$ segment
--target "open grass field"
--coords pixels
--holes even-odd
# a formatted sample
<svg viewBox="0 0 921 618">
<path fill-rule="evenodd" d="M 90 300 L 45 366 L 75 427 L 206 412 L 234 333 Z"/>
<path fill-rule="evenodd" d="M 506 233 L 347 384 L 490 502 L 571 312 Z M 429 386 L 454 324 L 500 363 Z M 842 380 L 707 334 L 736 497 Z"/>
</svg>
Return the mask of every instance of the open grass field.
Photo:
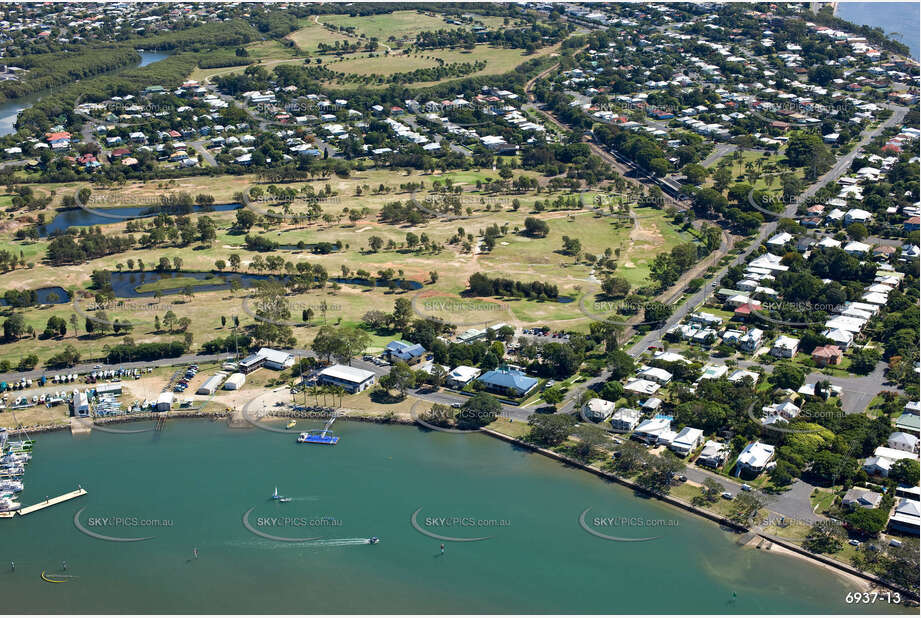
<svg viewBox="0 0 921 618">
<path fill-rule="evenodd" d="M 433 58 L 439 58 L 447 64 L 483 61 L 487 62 L 484 68 L 462 77 L 504 74 L 510 72 L 528 60 L 557 52 L 557 46 L 544 47 L 529 56 L 524 50 L 478 45 L 472 50 L 441 49 L 403 55 L 398 49 L 388 55 L 383 48 L 372 54 L 361 52 L 345 55 L 340 58 L 326 56 L 324 62 L 331 70 L 350 74 L 386 76 L 395 73 L 435 67 L 438 63 Z M 295 52 L 274 41 L 252 43 L 247 48 L 258 65 L 270 72 L 279 64 L 303 62 L 303 58 L 295 56 Z M 214 77 L 242 73 L 246 66 L 196 69 L 189 74 L 188 79 L 205 82 Z M 449 77 L 441 80 L 411 83 L 410 87 L 421 88 L 461 78 Z M 309 38 L 314 33 L 309 27 L 300 39 L 313 41 L 313 52 L 320 40 Z M 350 82 L 333 81 L 327 84 L 332 87 L 355 86 Z M 368 88 L 383 87 L 387 84 L 368 84 Z M 304 29 L 288 35 L 293 37 Z M 330 31 L 320 28 L 324 32 Z"/>
<path fill-rule="evenodd" d="M 533 211 L 534 200 L 551 201 L 560 193 L 488 194 L 476 189 L 475 183 L 495 176 L 491 170 L 458 171 L 447 175 L 413 173 L 404 175 L 387 170 L 370 170 L 346 178 L 334 177 L 290 184 L 296 189 L 309 184 L 319 192 L 328 184 L 336 197 L 322 204 L 323 211 L 337 216 L 345 208 L 367 207 L 368 213 L 354 223 L 345 216 L 331 222 L 269 223 L 249 231 L 282 244 L 340 242 L 344 250 L 319 256 L 307 250 L 278 250 L 276 254 L 293 263 L 307 261 L 323 265 L 331 277 L 341 276 L 343 265 L 353 274 L 361 268 L 375 275 L 384 268 L 424 285 L 421 292 L 398 292 L 358 285 L 330 285 L 325 289 L 288 297 L 293 321 L 300 322 L 301 307 L 317 307 L 324 300 L 329 306 L 326 323 L 357 325 L 368 310 L 391 311 L 395 298 L 421 295 L 416 304 L 421 315 L 445 318 L 475 326 L 504 322 L 519 326 L 545 324 L 553 328 L 586 329 L 589 321 L 576 303 L 510 298 L 464 300 L 458 296 L 466 287 L 468 278 L 476 271 L 526 281 L 555 281 L 562 295 L 578 300 L 599 288 L 589 265 L 561 252 L 563 235 L 581 239 L 583 252 L 599 255 L 607 248 L 620 249 L 619 264 L 640 286 L 645 275 L 638 276 L 651 256 L 691 237 L 672 228 L 662 211 L 640 209 L 636 225 L 586 210 Z M 92 299 L 83 299 L 93 269 L 117 270 L 131 259 L 150 270 L 161 257 L 182 259 L 184 271 L 208 271 L 235 252 L 242 258 L 242 270 L 248 271 L 257 253 L 245 250 L 243 234 L 231 230 L 236 214 L 231 212 L 193 214 L 189 217 L 211 216 L 218 228 L 216 240 L 211 245 L 167 246 L 134 250 L 93 260 L 85 264 L 51 267 L 41 261 L 48 241 L 15 241 L 12 234 L 25 222 L 8 221 L 0 231 L 0 247 L 23 255 L 32 266 L 5 273 L 2 289 L 31 289 L 58 284 L 79 297 L 78 308 L 88 312 Z M 137 342 L 179 339 L 183 334 L 154 330 L 154 315 L 162 317 L 168 311 L 190 319 L 194 346 L 229 332 L 221 328 L 220 317 L 239 317 L 242 325 L 255 323 L 243 305 L 248 292 L 195 290 L 198 281 L 177 274 L 175 278 L 144 286 L 143 291 L 161 289 L 162 299 L 140 299 L 125 305 L 107 307 L 108 318 L 134 323 L 130 336 Z M 387 202 L 408 200 L 411 194 L 399 191 L 400 183 L 425 182 L 425 189 L 416 193 L 418 199 L 428 194 L 434 180 L 448 180 L 463 187 L 462 204 L 472 215 L 465 219 L 436 218 L 415 226 L 380 223 L 378 212 Z M 117 189 L 92 189 L 108 205 L 135 205 L 154 195 L 177 191 L 213 194 L 217 202 L 232 202 L 233 194 L 259 184 L 253 176 L 197 177 L 169 182 L 131 183 Z M 52 314 L 68 320 L 68 334 L 62 339 L 28 339 L 0 344 L 0 360 L 19 361 L 27 348 L 45 360 L 76 339 L 68 318 L 75 312 L 71 303 L 23 310 L 4 309 L 0 319 L 14 311 L 22 313 L 28 326 L 41 333 Z M 491 252 L 465 252 L 460 245 L 447 243 L 460 229 L 477 237 L 492 224 L 509 226 Z M 99 357 L 108 345 L 119 343 L 125 334 L 85 337 L 85 314 L 78 322 L 79 346 L 85 358 Z M 414 251 L 405 247 L 406 233 L 424 234 L 444 247 L 437 253 Z M 551 229 L 545 238 L 532 238 L 517 232 L 529 215 L 544 219 Z M 300 346 L 307 346 L 324 320 L 316 309 L 310 325 L 297 325 L 293 331 Z M 376 252 L 366 251 L 372 234 L 396 245 Z M 55 207 L 66 194 L 79 190 L 79 183 L 56 187 Z M 381 349 L 395 333 L 376 333 L 371 347 Z M 106 234 L 118 233 L 126 227 L 124 221 L 101 226 Z M 196 291 L 191 298 L 166 292 L 180 290 L 188 284 Z M 381 183 L 392 189 L 386 193 L 373 193 Z M 57 213 L 49 209 L 44 213 L 48 221 Z M 431 284 L 431 272 L 438 272 L 437 283 Z M 50 191 L 50 186 L 35 186 L 38 191 Z M 584 203 L 591 204 L 594 196 L 588 193 Z M 512 200 L 519 199 L 520 207 L 514 210 Z"/>
<path fill-rule="evenodd" d="M 760 151 L 746 150 L 741 151 L 742 158 L 738 162 L 734 157 L 735 153 L 728 155 L 708 166 L 712 174 L 721 164 L 728 166 L 733 178 L 732 183 L 742 182 L 751 184 L 758 190 L 763 190 L 780 194 L 782 185 L 781 174 L 791 172 L 801 180 L 805 177 L 803 168 L 789 168 L 785 166 L 786 158 L 782 147 L 777 153 L 765 156 L 765 152 Z M 749 179 L 747 164 L 754 165 L 753 171 L 757 176 L 752 184 Z M 705 183 L 708 186 L 712 186 L 712 178 Z M 756 162 L 762 163 L 760 168 Z"/>
<path fill-rule="evenodd" d="M 524 50 L 478 45 L 473 50 L 447 49 L 433 50 L 405 55 L 398 52 L 388 55 L 378 52 L 376 57 L 369 58 L 367 52 L 343 56 L 342 60 L 327 63 L 331 70 L 362 75 L 386 75 L 418 69 L 434 67 L 436 63 L 432 58 L 441 58 L 446 64 L 482 61 L 486 62 L 486 67 L 463 77 L 504 74 L 511 71 L 528 60 L 558 52 L 556 46 L 542 48 L 529 56 Z M 450 77 L 442 80 L 425 82 L 415 82 L 410 86 L 420 88 L 457 79 L 459 77 Z M 371 84 L 366 87 L 384 87 L 386 84 Z M 344 85 L 337 82 L 329 85 Z"/>
<path fill-rule="evenodd" d="M 279 41 L 270 40 L 260 41 L 248 44 L 246 48 L 250 58 L 257 60 L 270 60 L 294 58 L 297 55 L 294 49 L 282 45 Z"/>
<path fill-rule="evenodd" d="M 354 27 L 357 34 L 361 34 L 369 38 L 376 38 L 383 42 L 405 39 L 410 39 L 422 32 L 444 29 L 451 27 L 441 16 L 422 11 L 396 11 L 386 14 L 364 16 L 334 15 L 321 16 L 320 21 L 325 24 L 343 27 Z"/>
<path fill-rule="evenodd" d="M 353 40 L 349 36 L 332 31 L 315 22 L 314 17 L 302 19 L 300 24 L 302 27 L 284 38 L 292 40 L 301 50 L 312 53 L 317 51 L 320 43 L 328 45 L 335 45 L 335 41 L 345 42 Z"/>
</svg>

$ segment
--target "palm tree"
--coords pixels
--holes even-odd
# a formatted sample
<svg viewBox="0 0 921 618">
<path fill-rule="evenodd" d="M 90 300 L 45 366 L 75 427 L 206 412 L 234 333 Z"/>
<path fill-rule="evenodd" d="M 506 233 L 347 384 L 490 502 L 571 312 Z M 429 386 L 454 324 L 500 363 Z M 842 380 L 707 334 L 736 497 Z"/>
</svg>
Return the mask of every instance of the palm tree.
<svg viewBox="0 0 921 618">
<path fill-rule="evenodd" d="M 345 394 L 345 390 L 343 387 L 336 385 L 330 387 L 331 394 L 338 396 L 339 400 L 339 407 L 341 408 L 343 394 Z"/>
</svg>

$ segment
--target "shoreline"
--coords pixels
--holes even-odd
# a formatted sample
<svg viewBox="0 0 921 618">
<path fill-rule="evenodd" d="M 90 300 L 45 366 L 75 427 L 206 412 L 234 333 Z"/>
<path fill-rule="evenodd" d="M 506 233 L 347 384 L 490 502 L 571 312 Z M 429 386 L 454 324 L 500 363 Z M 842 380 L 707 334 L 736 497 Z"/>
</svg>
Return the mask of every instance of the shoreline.
<svg viewBox="0 0 921 618">
<path fill-rule="evenodd" d="M 758 549 L 750 546 L 759 538 L 771 543 L 771 551 L 798 558 L 837 575 L 844 581 L 861 587 L 860 592 L 888 589 L 904 595 L 903 605 L 914 607 L 918 606 L 918 595 L 888 582 L 872 574 L 864 572 L 826 556 L 811 553 L 789 541 L 750 528 L 698 507 L 678 497 L 651 492 L 633 482 L 605 471 L 597 467 L 579 462 L 559 453 L 533 445 L 514 437 L 483 427 L 480 433 L 554 460 L 564 465 L 578 469 L 656 499 L 666 504 L 715 523 L 722 528 L 737 534 L 751 534 L 752 538 L 740 544 L 740 548 Z M 347 411 L 338 416 L 337 420 L 409 426 L 418 424 L 412 419 L 399 416 L 371 416 L 351 415 Z M 186 419 L 209 419 L 213 422 L 224 419 L 232 426 L 234 413 L 226 411 L 204 412 L 190 410 L 171 412 L 167 418 Z M 161 413 L 153 412 L 129 416 L 95 419 L 95 424 L 116 424 L 157 419 Z M 273 422 L 295 418 L 320 418 L 308 413 L 282 415 L 270 414 L 259 419 Z M 26 433 L 42 433 L 70 429 L 70 424 L 23 428 Z"/>
</svg>

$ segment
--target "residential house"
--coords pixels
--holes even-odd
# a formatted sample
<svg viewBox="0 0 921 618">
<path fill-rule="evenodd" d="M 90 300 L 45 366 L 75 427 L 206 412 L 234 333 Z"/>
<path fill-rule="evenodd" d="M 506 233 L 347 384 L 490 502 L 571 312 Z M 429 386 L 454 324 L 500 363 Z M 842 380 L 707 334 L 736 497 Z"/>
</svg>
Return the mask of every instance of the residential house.
<svg viewBox="0 0 921 618">
<path fill-rule="evenodd" d="M 862 508 L 873 509 L 878 508 L 882 500 L 883 495 L 868 489 L 856 487 L 852 487 L 847 492 L 842 499 L 842 505 L 850 509 Z"/>
<path fill-rule="evenodd" d="M 774 446 L 755 441 L 747 445 L 740 454 L 737 460 L 737 467 L 740 474 L 744 471 L 750 474 L 757 475 L 764 471 L 768 466 L 774 456 L 775 450 Z"/>
<path fill-rule="evenodd" d="M 914 535 L 919 535 L 919 524 L 921 524 L 921 502 L 903 497 L 897 504 L 889 521 L 889 528 L 898 531 L 908 533 Z"/>
<path fill-rule="evenodd" d="M 636 409 L 626 408 L 618 408 L 611 417 L 610 423 L 614 431 L 623 432 L 631 432 L 637 427 L 642 417 L 642 413 Z"/>
<path fill-rule="evenodd" d="M 456 366 L 446 377 L 446 383 L 450 388 L 461 389 L 481 374 L 481 370 L 475 367 L 465 366 Z"/>
<path fill-rule="evenodd" d="M 919 453 L 919 439 L 918 437 L 905 432 L 898 431 L 891 433 L 887 440 L 887 447 L 894 449 L 904 451 L 908 453 L 917 454 Z"/>
<path fill-rule="evenodd" d="M 669 448 L 681 457 L 685 457 L 699 446 L 704 434 L 702 430 L 685 426 L 671 441 Z"/>
<path fill-rule="evenodd" d="M 708 440 L 705 444 L 700 454 L 696 460 L 696 464 L 716 468 L 721 467 L 725 462 L 730 452 L 730 448 L 728 444 L 712 440 Z"/>
<path fill-rule="evenodd" d="M 757 328 L 753 328 L 740 338 L 739 343 L 740 349 L 746 352 L 751 353 L 755 352 L 761 344 L 763 336 L 763 330 Z"/>
<path fill-rule="evenodd" d="M 799 339 L 781 335 L 775 341 L 770 352 L 773 356 L 781 358 L 792 358 L 797 354 L 799 343 Z"/>
<path fill-rule="evenodd" d="M 637 378 L 633 378 L 628 381 L 624 388 L 624 390 L 644 395 L 652 395 L 656 393 L 660 387 L 660 385 L 654 382 L 648 380 Z"/>
<path fill-rule="evenodd" d="M 583 405 L 582 410 L 583 417 L 595 422 L 602 422 L 615 412 L 615 403 L 599 398 L 592 398 Z"/>
<path fill-rule="evenodd" d="M 888 477 L 891 468 L 894 463 L 902 459 L 919 459 L 916 454 L 893 448 L 880 446 L 875 449 L 874 455 L 866 459 L 863 466 L 864 470 L 869 474 L 884 477 Z"/>
<path fill-rule="evenodd" d="M 419 344 L 412 344 L 401 340 L 388 342 L 384 352 L 390 362 L 394 362 L 398 360 L 406 362 L 409 364 L 414 364 L 420 361 L 424 356 L 426 352 L 425 348 Z"/>
<path fill-rule="evenodd" d="M 523 396 L 532 391 L 538 384 L 538 379 L 528 376 L 520 371 L 503 367 L 498 368 L 498 369 L 486 372 L 478 378 L 478 382 L 484 385 L 487 390 L 503 395 L 506 395 L 518 398 Z"/>
<path fill-rule="evenodd" d="M 646 420 L 637 425 L 631 437 L 649 444 L 657 444 L 659 437 L 663 432 L 671 431 L 671 427 L 672 417 L 658 415 L 653 418 Z"/>
<path fill-rule="evenodd" d="M 838 365 L 841 361 L 843 355 L 841 350 L 838 346 L 829 344 L 824 346 L 816 347 L 813 351 L 812 358 L 818 367 L 823 367 L 831 365 Z"/>
<path fill-rule="evenodd" d="M 669 383 L 673 377 L 671 373 L 663 369 L 655 367 L 644 367 L 637 373 L 637 377 L 641 379 L 653 381 L 661 385 L 665 385 Z"/>
</svg>

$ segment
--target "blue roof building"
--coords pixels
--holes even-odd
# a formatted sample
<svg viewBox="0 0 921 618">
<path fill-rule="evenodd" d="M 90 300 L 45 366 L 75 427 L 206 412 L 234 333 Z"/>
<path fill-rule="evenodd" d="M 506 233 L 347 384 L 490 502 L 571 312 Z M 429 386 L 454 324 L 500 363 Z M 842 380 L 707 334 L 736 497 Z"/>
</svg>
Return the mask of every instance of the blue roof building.
<svg viewBox="0 0 921 618">
<path fill-rule="evenodd" d="M 478 381 L 484 385 L 488 390 L 517 397 L 521 397 L 531 391 L 538 383 L 538 379 L 529 376 L 519 371 L 502 367 L 498 369 L 486 372 L 478 378 Z"/>
<path fill-rule="evenodd" d="M 416 362 L 422 358 L 426 352 L 425 348 L 419 344 L 413 344 L 403 341 L 392 341 L 385 347 L 385 352 L 391 361 L 395 359 L 404 361 L 410 363 Z"/>
</svg>

